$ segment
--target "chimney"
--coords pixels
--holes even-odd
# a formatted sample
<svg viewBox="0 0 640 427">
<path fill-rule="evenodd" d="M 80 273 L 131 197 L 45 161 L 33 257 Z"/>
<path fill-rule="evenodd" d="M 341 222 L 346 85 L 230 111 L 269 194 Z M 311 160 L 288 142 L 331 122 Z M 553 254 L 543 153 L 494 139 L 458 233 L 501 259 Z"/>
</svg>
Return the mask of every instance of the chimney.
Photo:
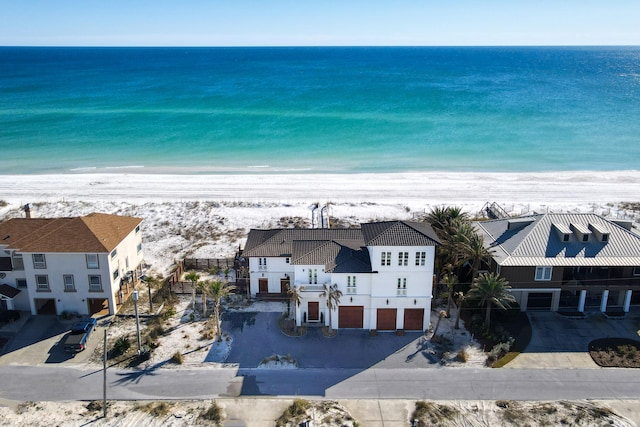
<svg viewBox="0 0 640 427">
<path fill-rule="evenodd" d="M 30 205 L 28 202 L 27 204 L 25 204 L 23 208 L 25 213 L 25 217 L 28 219 L 31 218 Z"/>
</svg>

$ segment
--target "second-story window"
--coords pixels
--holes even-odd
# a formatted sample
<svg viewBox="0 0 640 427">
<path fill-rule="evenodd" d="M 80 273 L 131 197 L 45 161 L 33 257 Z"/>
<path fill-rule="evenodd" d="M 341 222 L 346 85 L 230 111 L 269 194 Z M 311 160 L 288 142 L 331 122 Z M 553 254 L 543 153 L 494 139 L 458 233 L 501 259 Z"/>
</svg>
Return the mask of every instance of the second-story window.
<svg viewBox="0 0 640 427">
<path fill-rule="evenodd" d="M 259 269 L 264 270 L 262 269 L 267 269 L 267 258 L 260 257 L 259 260 Z"/>
<path fill-rule="evenodd" d="M 418 266 L 425 266 L 426 256 L 426 252 L 416 252 L 416 256 L 415 265 Z"/>
<path fill-rule="evenodd" d="M 309 269 L 309 284 L 317 284 L 317 269 Z"/>
<path fill-rule="evenodd" d="M 46 269 L 46 264 L 45 255 L 43 254 L 32 254 L 33 264 L 34 269 Z"/>
<path fill-rule="evenodd" d="M 390 266 L 391 264 L 391 252 L 382 252 L 381 255 L 381 265 L 384 266 Z"/>
<path fill-rule="evenodd" d="M 36 282 L 36 291 L 41 292 L 46 292 L 50 291 L 48 277 L 47 275 L 37 275 L 35 276 Z"/>
<path fill-rule="evenodd" d="M 398 257 L 398 265 L 401 266 L 407 266 L 408 264 L 408 252 L 399 252 Z"/>
<path fill-rule="evenodd" d="M 100 275 L 90 275 L 89 278 L 89 291 L 97 292 L 101 292 L 102 290 L 101 277 Z"/>
<path fill-rule="evenodd" d="M 75 292 L 74 276 L 70 274 L 66 274 L 68 275 L 63 275 L 64 291 L 67 292 Z"/>
<path fill-rule="evenodd" d="M 114 249 L 111 253 L 110 255 L 112 260 L 117 256 L 117 249 Z"/>
</svg>

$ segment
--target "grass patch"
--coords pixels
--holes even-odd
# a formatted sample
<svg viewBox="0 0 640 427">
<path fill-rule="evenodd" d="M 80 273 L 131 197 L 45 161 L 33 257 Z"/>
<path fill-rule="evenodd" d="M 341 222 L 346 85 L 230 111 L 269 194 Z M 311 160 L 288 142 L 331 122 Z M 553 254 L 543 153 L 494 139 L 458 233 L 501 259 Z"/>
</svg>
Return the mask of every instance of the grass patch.
<svg viewBox="0 0 640 427">
<path fill-rule="evenodd" d="M 461 414 L 459 410 L 448 405 L 433 403 L 434 402 L 418 401 L 416 403 L 414 411 L 411 419 L 415 421 L 414 425 L 418 427 L 422 427 L 442 425 L 448 425 L 454 421 L 454 418 Z"/>
<path fill-rule="evenodd" d="M 183 364 L 184 361 L 182 353 L 181 353 L 178 351 L 172 355 L 172 356 L 170 360 L 172 363 L 179 364 Z"/>
<path fill-rule="evenodd" d="M 216 426 L 221 426 L 224 420 L 224 416 L 221 408 L 214 399 L 209 407 L 201 412 L 198 418 L 209 423 L 211 423 Z"/>
<path fill-rule="evenodd" d="M 276 421 L 276 426 L 282 426 L 286 425 L 290 423 L 299 424 L 305 421 L 308 421 L 306 416 L 307 410 L 311 408 L 311 404 L 308 400 L 300 399 L 295 399 L 294 401 L 283 413 Z"/>
</svg>

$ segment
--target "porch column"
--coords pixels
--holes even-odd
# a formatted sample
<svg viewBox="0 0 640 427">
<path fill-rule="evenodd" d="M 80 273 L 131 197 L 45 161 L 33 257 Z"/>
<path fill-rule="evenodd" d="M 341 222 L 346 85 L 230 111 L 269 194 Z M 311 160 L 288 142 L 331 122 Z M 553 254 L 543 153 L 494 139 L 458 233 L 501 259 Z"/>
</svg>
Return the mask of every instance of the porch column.
<svg viewBox="0 0 640 427">
<path fill-rule="evenodd" d="M 551 310 L 553 312 L 557 312 L 559 307 L 560 298 L 561 292 L 559 291 L 555 291 L 552 293 Z"/>
<path fill-rule="evenodd" d="M 524 312 L 527 310 L 528 301 L 528 297 L 529 293 L 526 291 L 522 291 L 520 295 L 521 295 L 521 301 L 520 305 L 521 307 L 521 311 Z"/>
<path fill-rule="evenodd" d="M 605 312 L 606 312 L 607 303 L 609 294 L 609 290 L 604 290 L 602 294 L 602 298 L 601 302 L 600 311 L 604 313 Z"/>
<path fill-rule="evenodd" d="M 585 290 L 581 290 L 580 293 L 578 309 L 578 312 L 584 312 L 585 305 L 586 299 L 586 295 L 587 291 Z"/>
<path fill-rule="evenodd" d="M 632 294 L 632 290 L 627 290 L 625 293 L 624 305 L 623 310 L 626 314 L 627 313 L 629 312 L 631 299 Z"/>
</svg>

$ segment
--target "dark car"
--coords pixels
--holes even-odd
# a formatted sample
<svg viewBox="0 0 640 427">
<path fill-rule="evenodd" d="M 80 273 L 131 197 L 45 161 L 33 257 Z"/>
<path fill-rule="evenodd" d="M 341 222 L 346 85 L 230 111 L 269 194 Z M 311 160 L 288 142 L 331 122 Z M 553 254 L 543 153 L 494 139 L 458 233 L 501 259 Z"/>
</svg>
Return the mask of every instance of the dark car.
<svg viewBox="0 0 640 427">
<path fill-rule="evenodd" d="M 91 333 L 94 329 L 96 324 L 96 319 L 92 318 L 84 319 L 76 323 L 63 342 L 64 350 L 71 353 L 76 353 L 84 350 L 86 346 L 86 343 Z"/>
</svg>

